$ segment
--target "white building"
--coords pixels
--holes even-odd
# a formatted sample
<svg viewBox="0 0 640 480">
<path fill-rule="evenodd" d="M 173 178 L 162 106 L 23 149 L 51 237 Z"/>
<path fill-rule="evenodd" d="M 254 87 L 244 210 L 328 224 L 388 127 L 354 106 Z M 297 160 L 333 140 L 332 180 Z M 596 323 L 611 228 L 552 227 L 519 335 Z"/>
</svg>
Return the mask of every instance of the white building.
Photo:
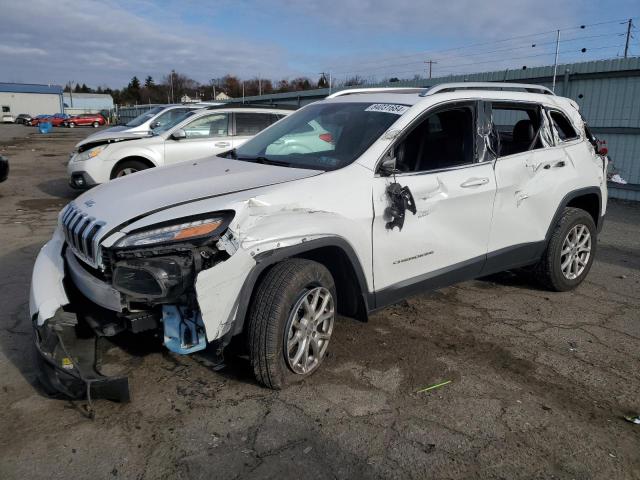
<svg viewBox="0 0 640 480">
<path fill-rule="evenodd" d="M 64 108 L 63 105 L 63 90 L 61 86 L 55 85 L 23 84 L 11 83 L 0 83 L 0 108 L 3 118 L 9 115 L 14 118 L 23 113 L 33 115 L 62 113 Z"/>
</svg>

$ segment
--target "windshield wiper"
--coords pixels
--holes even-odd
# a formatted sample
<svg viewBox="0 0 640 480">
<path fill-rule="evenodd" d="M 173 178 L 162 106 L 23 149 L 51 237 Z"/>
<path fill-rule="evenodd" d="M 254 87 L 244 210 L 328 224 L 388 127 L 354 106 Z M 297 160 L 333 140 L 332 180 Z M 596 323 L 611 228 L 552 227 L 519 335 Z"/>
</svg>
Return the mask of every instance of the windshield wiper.
<svg viewBox="0 0 640 480">
<path fill-rule="evenodd" d="M 291 165 L 290 163 L 273 160 L 263 156 L 258 156 L 254 157 L 236 157 L 236 159 L 243 161 L 248 161 L 268 165 L 283 166 L 287 167 Z"/>
</svg>

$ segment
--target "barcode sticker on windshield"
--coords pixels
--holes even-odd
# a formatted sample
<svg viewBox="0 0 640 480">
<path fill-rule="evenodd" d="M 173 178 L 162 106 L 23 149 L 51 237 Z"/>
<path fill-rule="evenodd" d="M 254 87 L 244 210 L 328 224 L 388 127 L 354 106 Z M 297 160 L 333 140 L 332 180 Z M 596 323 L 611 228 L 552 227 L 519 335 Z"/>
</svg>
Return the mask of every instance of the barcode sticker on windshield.
<svg viewBox="0 0 640 480">
<path fill-rule="evenodd" d="M 365 111 L 380 112 L 396 114 L 397 115 L 401 115 L 409 109 L 409 107 L 405 105 L 393 104 L 373 104 L 365 109 Z"/>
</svg>

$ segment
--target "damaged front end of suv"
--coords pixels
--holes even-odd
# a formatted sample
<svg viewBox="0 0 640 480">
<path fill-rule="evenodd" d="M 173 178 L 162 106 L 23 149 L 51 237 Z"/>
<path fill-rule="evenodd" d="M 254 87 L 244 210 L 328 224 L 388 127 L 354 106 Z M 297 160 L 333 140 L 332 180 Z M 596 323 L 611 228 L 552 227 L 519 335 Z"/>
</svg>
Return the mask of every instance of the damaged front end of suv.
<svg viewBox="0 0 640 480">
<path fill-rule="evenodd" d="M 100 374 L 98 340 L 124 333 L 162 332 L 165 346 L 174 353 L 187 354 L 206 349 L 208 342 L 195 288 L 196 280 L 199 274 L 228 259 L 234 246 L 227 228 L 233 217 L 233 211 L 224 211 L 211 215 L 201 215 L 129 232 L 107 249 L 98 244 L 99 233 L 105 226 L 81 211 L 72 203 L 61 212 L 59 228 L 51 241 L 43 248 L 34 268 L 34 284 L 32 288 L 31 309 L 42 383 L 49 390 L 73 398 L 104 398 L 117 401 L 129 401 L 128 377 L 108 377 Z M 36 301 L 44 280 L 44 284 L 59 284 L 58 298 L 60 307 L 47 314 L 48 305 Z"/>
</svg>

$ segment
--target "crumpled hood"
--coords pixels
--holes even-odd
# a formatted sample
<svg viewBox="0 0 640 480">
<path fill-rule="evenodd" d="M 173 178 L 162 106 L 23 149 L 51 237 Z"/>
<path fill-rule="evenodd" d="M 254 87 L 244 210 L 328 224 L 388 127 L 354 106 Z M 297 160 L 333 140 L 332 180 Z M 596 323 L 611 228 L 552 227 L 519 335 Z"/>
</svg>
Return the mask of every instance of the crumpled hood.
<svg viewBox="0 0 640 480">
<path fill-rule="evenodd" d="M 149 131 L 130 131 L 129 127 L 123 125 L 119 126 L 115 126 L 99 132 L 90 135 L 76 144 L 75 149 L 85 144 L 90 143 L 99 142 L 105 140 L 124 138 L 138 138 L 149 135 Z"/>
<path fill-rule="evenodd" d="M 110 181 L 86 192 L 73 201 L 76 207 L 93 217 L 106 223 L 103 233 L 159 210 L 195 201 L 222 195 L 305 178 L 322 173 L 322 171 L 266 165 L 217 157 L 207 159 L 181 163 L 173 166 L 149 169 L 135 174 Z"/>
</svg>

